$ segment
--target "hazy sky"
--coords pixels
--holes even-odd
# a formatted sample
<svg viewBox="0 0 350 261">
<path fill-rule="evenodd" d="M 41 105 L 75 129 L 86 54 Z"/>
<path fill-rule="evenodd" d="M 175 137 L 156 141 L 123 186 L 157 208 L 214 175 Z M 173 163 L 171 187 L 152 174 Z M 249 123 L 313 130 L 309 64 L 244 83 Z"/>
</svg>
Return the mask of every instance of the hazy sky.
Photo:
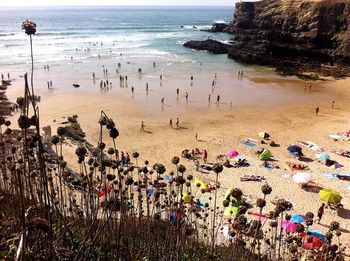
<svg viewBox="0 0 350 261">
<path fill-rule="evenodd" d="M 233 6 L 235 2 L 240 0 L 0 0 L 0 6 L 27 6 L 40 5 L 44 6 L 51 5 L 180 5 L 205 6 L 209 5 L 214 6 Z"/>
</svg>

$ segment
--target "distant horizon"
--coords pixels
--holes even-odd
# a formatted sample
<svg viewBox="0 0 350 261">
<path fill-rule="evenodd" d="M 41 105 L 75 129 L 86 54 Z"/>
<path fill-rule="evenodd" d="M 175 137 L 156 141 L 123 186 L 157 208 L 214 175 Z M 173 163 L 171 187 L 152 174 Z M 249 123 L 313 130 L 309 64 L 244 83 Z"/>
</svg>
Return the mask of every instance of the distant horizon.
<svg viewBox="0 0 350 261">
<path fill-rule="evenodd" d="M 236 2 L 238 2 L 241 0 L 174 0 L 150 0 L 146 1 L 142 0 L 129 0 L 125 5 L 125 1 L 117 0 L 92 0 L 88 2 L 81 0 L 52 0 L 48 3 L 42 0 L 33 0 L 29 2 L 26 0 L 14 0 L 3 3 L 0 3 L 0 7 L 66 7 L 106 7 L 110 6 L 117 7 L 214 7 L 230 7 L 234 6 Z M 247 1 L 260 1 L 258 0 L 244 0 Z"/>
</svg>

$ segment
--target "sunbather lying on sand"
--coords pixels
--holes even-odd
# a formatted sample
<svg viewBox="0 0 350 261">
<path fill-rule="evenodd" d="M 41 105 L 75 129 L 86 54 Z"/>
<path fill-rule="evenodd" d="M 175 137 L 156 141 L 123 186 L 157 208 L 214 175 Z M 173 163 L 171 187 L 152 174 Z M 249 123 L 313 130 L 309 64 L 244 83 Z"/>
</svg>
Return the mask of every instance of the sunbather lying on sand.
<svg viewBox="0 0 350 261">
<path fill-rule="evenodd" d="M 266 179 L 265 178 L 264 176 L 245 175 L 239 179 L 242 181 L 255 181 L 260 182 Z"/>
<path fill-rule="evenodd" d="M 288 162 L 287 163 L 287 164 L 292 171 L 299 170 L 304 170 L 308 168 L 308 166 L 301 164 L 294 163 Z"/>
<path fill-rule="evenodd" d="M 334 153 L 337 154 L 337 155 L 350 158 L 350 151 L 346 151 L 342 150 Z"/>
<path fill-rule="evenodd" d="M 211 171 L 212 169 L 212 168 L 211 164 L 200 164 L 198 160 L 195 160 L 194 163 L 196 167 L 196 170 L 199 171 Z"/>
<path fill-rule="evenodd" d="M 278 164 L 271 162 L 264 161 L 262 165 L 263 167 L 270 168 L 274 168 L 279 169 L 280 168 Z"/>
</svg>

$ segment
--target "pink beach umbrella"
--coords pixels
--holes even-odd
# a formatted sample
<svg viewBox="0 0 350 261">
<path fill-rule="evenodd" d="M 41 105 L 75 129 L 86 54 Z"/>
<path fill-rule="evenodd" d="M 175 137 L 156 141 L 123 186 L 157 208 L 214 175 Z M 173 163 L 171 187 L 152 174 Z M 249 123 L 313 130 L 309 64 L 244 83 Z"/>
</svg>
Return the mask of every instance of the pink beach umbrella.
<svg viewBox="0 0 350 261">
<path fill-rule="evenodd" d="M 296 224 L 292 222 L 285 220 L 281 222 L 281 226 L 286 232 L 291 233 L 295 233 L 296 231 Z"/>
<path fill-rule="evenodd" d="M 239 154 L 236 150 L 233 150 L 229 151 L 227 155 L 230 157 L 235 157 L 239 155 Z"/>
</svg>

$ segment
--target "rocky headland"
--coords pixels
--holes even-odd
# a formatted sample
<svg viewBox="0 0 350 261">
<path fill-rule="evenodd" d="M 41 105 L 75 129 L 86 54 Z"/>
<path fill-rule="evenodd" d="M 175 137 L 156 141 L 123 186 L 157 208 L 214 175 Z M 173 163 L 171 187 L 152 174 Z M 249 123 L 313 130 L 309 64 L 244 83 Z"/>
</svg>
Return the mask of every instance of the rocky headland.
<svg viewBox="0 0 350 261">
<path fill-rule="evenodd" d="M 206 50 L 213 53 L 227 53 L 228 57 L 245 63 L 272 66 L 283 74 L 304 76 L 309 72 L 315 72 L 319 74 L 338 78 L 350 75 L 350 0 L 335 0 L 331 1 L 317 0 L 263 0 L 255 2 L 242 2 L 236 3 L 233 21 L 221 31 L 233 34 L 233 42 L 231 46 L 215 44 L 211 41 L 194 41 L 188 42 L 184 46 L 195 49 Z M 214 45 L 217 49 L 213 50 Z"/>
</svg>

